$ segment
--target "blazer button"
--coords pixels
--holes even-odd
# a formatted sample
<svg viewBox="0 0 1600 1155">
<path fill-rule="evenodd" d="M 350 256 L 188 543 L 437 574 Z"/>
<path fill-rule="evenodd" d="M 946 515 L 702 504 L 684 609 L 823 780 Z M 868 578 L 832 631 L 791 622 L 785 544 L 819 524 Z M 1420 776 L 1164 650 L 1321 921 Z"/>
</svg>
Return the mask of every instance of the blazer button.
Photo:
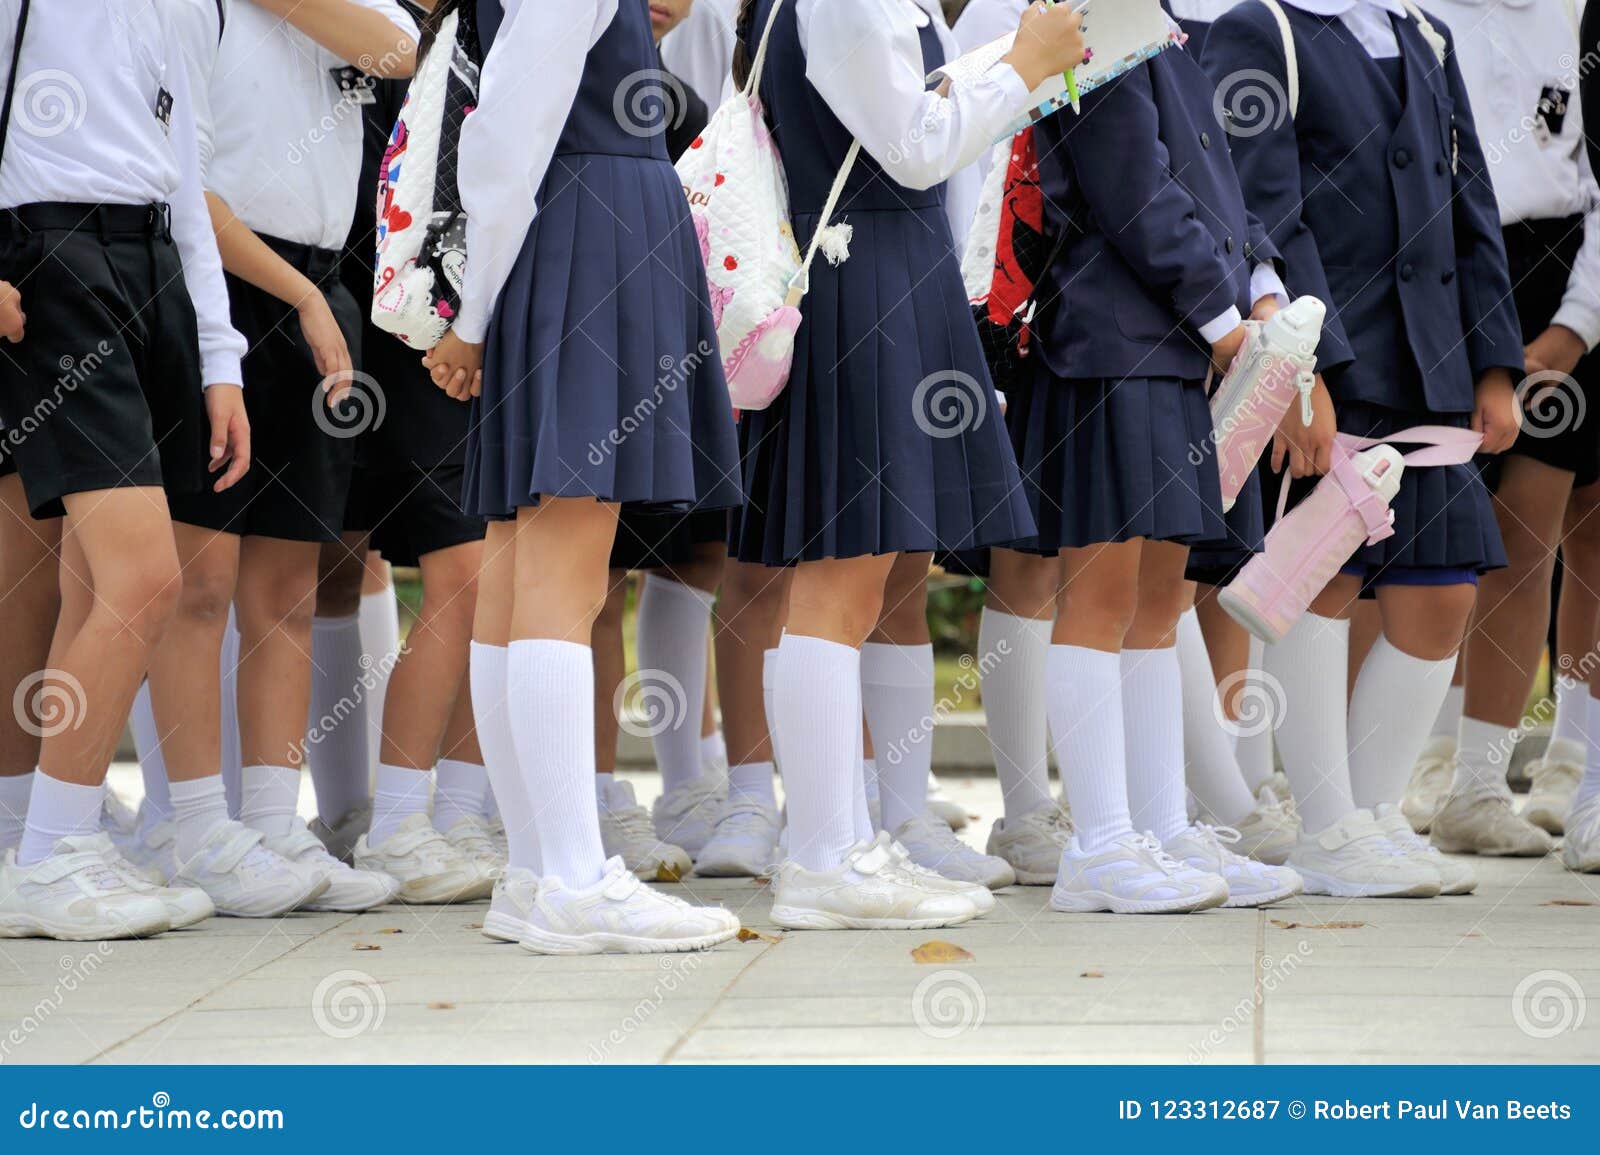
<svg viewBox="0 0 1600 1155">
<path fill-rule="evenodd" d="M 1235 251 L 1235 240 L 1230 235 L 1225 242 L 1225 252 L 1230 255 Z"/>
<path fill-rule="evenodd" d="M 1415 273 L 1415 268 L 1412 263 L 1408 262 L 1403 264 L 1400 270 L 1400 276 L 1402 281 L 1409 282 L 1414 279 Z"/>
<path fill-rule="evenodd" d="M 1246 260 L 1251 260 L 1254 256 L 1254 249 L 1252 244 L 1247 241 L 1244 247 L 1243 254 Z"/>
<path fill-rule="evenodd" d="M 1411 162 L 1411 156 L 1407 149 L 1401 148 L 1395 151 L 1394 156 L 1394 163 L 1397 168 L 1402 169 L 1408 167 Z"/>
<path fill-rule="evenodd" d="M 1211 146 L 1211 139 L 1208 132 L 1202 131 L 1200 135 L 1200 141 L 1204 149 L 1209 149 Z"/>
</svg>

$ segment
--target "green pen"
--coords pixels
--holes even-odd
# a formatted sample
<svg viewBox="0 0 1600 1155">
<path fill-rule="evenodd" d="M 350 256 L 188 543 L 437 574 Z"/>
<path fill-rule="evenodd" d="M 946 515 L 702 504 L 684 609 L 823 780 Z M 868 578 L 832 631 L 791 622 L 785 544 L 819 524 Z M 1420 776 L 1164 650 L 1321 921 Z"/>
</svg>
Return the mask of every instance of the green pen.
<svg viewBox="0 0 1600 1155">
<path fill-rule="evenodd" d="M 1081 113 L 1081 96 L 1076 82 L 1074 69 L 1070 69 L 1062 75 L 1067 88 L 1070 105 L 1075 113 Z M 1080 14 L 1086 12 L 1090 6 L 1091 0 L 1083 0 L 1075 6 L 1074 11 Z M 1047 7 L 1054 7 L 1057 0 L 1044 0 Z"/>
</svg>

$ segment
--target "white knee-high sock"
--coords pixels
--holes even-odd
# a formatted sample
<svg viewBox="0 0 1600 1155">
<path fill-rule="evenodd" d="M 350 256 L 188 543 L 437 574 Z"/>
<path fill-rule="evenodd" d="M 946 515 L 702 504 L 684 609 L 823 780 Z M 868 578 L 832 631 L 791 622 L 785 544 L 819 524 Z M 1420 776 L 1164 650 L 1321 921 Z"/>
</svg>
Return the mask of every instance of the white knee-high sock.
<svg viewBox="0 0 1600 1155">
<path fill-rule="evenodd" d="M 312 651 L 313 673 L 307 726 L 310 772 L 320 817 L 331 826 L 371 799 L 369 775 L 370 714 L 375 708 L 380 676 L 376 667 L 365 668 L 361 614 L 338 617 L 315 617 L 312 627 Z"/>
<path fill-rule="evenodd" d="M 1014 819 L 1053 805 L 1049 783 L 1047 726 L 1044 699 L 1044 680 L 1053 622 L 1011 615 L 985 606 L 981 613 L 978 640 L 979 668 L 987 733 L 1003 797 L 1006 819 Z"/>
<path fill-rule="evenodd" d="M 1191 608 L 1179 618 L 1176 652 L 1181 676 L 1183 739 L 1186 783 L 1203 810 L 1229 826 L 1244 819 L 1255 809 L 1256 800 L 1241 774 L 1233 743 L 1221 724 L 1215 677 L 1197 614 Z"/>
<path fill-rule="evenodd" d="M 531 805 L 545 874 L 559 878 L 569 888 L 585 888 L 602 878 L 606 859 L 600 837 L 594 783 L 596 772 L 594 738 L 594 661 L 590 646 L 558 640 L 514 640 L 508 648 L 507 671 L 511 729 L 525 791 Z"/>
<path fill-rule="evenodd" d="M 145 681 L 140 685 L 130 713 L 129 726 L 131 730 L 144 784 L 145 796 L 141 814 L 142 821 L 151 824 L 172 820 L 173 813 L 163 750 L 153 712 L 149 683 Z"/>
<path fill-rule="evenodd" d="M 230 607 L 220 659 L 221 745 L 221 770 L 230 816 L 238 818 L 242 805 L 242 757 L 237 705 L 238 670 L 241 642 L 234 609 Z"/>
<path fill-rule="evenodd" d="M 1552 743 L 1564 740 L 1584 745 L 1588 743 L 1587 717 L 1589 698 L 1588 686 L 1571 678 L 1568 674 L 1558 673 L 1554 679 L 1555 714 L 1550 738 Z"/>
<path fill-rule="evenodd" d="M 1245 784 L 1252 794 L 1256 795 L 1276 770 L 1274 755 L 1272 725 L 1253 726 L 1238 735 L 1234 743 L 1239 768 Z M 1248 669 L 1261 672 L 1264 667 L 1265 644 L 1259 638 L 1251 637 L 1249 646 Z"/>
<path fill-rule="evenodd" d="M 1585 772 L 1574 795 L 1572 807 L 1588 802 L 1600 794 L 1600 741 L 1591 738 L 1588 746 Z M 1587 726 L 1590 734 L 1600 735 L 1600 698 L 1588 697 L 1587 702 L 1589 716 Z"/>
<path fill-rule="evenodd" d="M 783 770 L 782 754 L 779 750 L 779 737 L 775 704 L 776 696 L 778 648 L 764 650 L 762 680 L 764 712 L 769 732 L 769 738 L 774 754 L 774 760 L 781 777 Z"/>
<path fill-rule="evenodd" d="M 0 777 L 0 856 L 4 851 L 16 848 L 20 843 L 25 825 L 35 772 L 31 771 L 24 775 Z"/>
<path fill-rule="evenodd" d="M 35 770 L 25 826 L 17 852 L 17 863 L 22 866 L 30 866 L 49 856 L 58 841 L 69 836 L 93 836 L 99 832 L 105 792 L 104 784 L 91 786 L 70 783 L 49 777 L 41 770 Z"/>
<path fill-rule="evenodd" d="M 894 832 L 905 822 L 920 815 L 925 807 L 931 761 L 934 670 L 932 644 L 906 646 L 868 643 L 861 647 L 861 692 L 876 762 L 881 813 L 884 829 Z"/>
<path fill-rule="evenodd" d="M 430 771 L 380 762 L 376 787 L 373 796 L 369 843 L 375 847 L 395 834 L 401 825 L 415 815 L 428 813 L 432 783 Z"/>
<path fill-rule="evenodd" d="M 1266 647 L 1263 669 L 1281 692 L 1282 709 L 1278 711 L 1276 739 L 1307 836 L 1317 834 L 1357 809 L 1351 793 L 1348 751 L 1346 695 L 1350 622 L 1307 613 L 1280 643 Z"/>
<path fill-rule="evenodd" d="M 653 743 L 665 793 L 701 777 L 703 768 L 700 741 L 708 659 L 707 638 L 715 595 L 654 574 L 645 577 L 639 600 L 636 643 L 640 671 L 658 670 L 681 686 L 685 705 L 680 716 L 667 719 L 668 724 L 653 736 Z"/>
<path fill-rule="evenodd" d="M 1133 829 L 1129 811 L 1121 655 L 1077 646 L 1053 644 L 1048 653 L 1045 684 L 1047 716 L 1080 846 L 1091 852 Z"/>
<path fill-rule="evenodd" d="M 1449 796 L 1469 797 L 1481 793 L 1493 793 L 1509 798 L 1511 793 L 1507 775 L 1515 745 L 1511 728 L 1463 715 L 1457 730 L 1457 751 Z"/>
<path fill-rule="evenodd" d="M 288 833 L 297 814 L 301 779 L 300 772 L 295 768 L 270 765 L 244 766 L 241 776 L 243 794 L 239 820 L 271 837 L 281 836 Z"/>
<path fill-rule="evenodd" d="M 363 796 L 371 792 L 380 756 L 383 712 L 389 678 L 401 647 L 397 595 L 392 582 L 382 590 L 362 596 L 360 602 L 360 634 L 363 652 L 370 661 L 370 679 L 376 683 L 366 696 L 367 748 L 368 762 L 366 783 L 363 789 Z"/>
<path fill-rule="evenodd" d="M 1404 794 L 1413 766 L 1426 743 L 1432 723 L 1449 688 L 1456 661 L 1455 655 L 1443 660 L 1427 660 L 1408 655 L 1380 635 L 1364 661 L 1350 699 L 1347 735 L 1352 796 L 1357 806 L 1370 809 L 1381 803 L 1398 803 Z"/>
<path fill-rule="evenodd" d="M 488 779 L 485 767 L 479 764 L 451 759 L 441 759 L 436 766 L 434 774 L 433 823 L 436 829 L 446 833 L 465 817 L 481 817 L 484 812 L 484 800 L 488 790 Z"/>
<path fill-rule="evenodd" d="M 1463 715 L 1464 705 L 1464 686 L 1452 686 L 1448 687 L 1430 732 L 1430 737 L 1444 737 L 1455 738 Z"/>
<path fill-rule="evenodd" d="M 857 840 L 856 795 L 864 789 L 857 785 L 861 754 L 860 650 L 818 638 L 785 633 L 778 649 L 775 709 L 783 738 L 784 780 L 788 812 L 788 854 L 806 870 L 827 871 L 838 867 Z"/>
<path fill-rule="evenodd" d="M 470 685 L 476 729 L 496 805 L 505 828 L 509 847 L 509 865 L 542 874 L 543 868 L 533 811 L 520 772 L 510 720 L 511 713 L 508 696 L 508 648 L 473 642 L 470 648 Z"/>
<path fill-rule="evenodd" d="M 1182 685 L 1176 646 L 1158 649 L 1124 649 L 1121 660 L 1123 682 L 1125 747 L 1130 817 L 1136 829 L 1148 830 L 1164 844 L 1188 828 L 1185 784 Z"/>
</svg>

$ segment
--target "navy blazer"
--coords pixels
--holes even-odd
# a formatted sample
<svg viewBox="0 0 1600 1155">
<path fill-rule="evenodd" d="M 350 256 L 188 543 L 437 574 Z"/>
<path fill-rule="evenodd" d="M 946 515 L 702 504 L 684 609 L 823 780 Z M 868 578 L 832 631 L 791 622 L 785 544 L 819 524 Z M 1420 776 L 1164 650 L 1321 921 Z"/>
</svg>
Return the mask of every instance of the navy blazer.
<svg viewBox="0 0 1600 1155">
<path fill-rule="evenodd" d="M 1492 367 L 1522 373 L 1523 351 L 1497 209 L 1462 77 L 1450 46 L 1443 68 L 1413 19 L 1395 20 L 1405 81 L 1399 99 L 1376 63 L 1340 20 L 1285 6 L 1296 40 L 1300 93 L 1297 117 L 1288 111 L 1285 57 L 1280 29 L 1264 4 L 1246 1 L 1219 18 L 1208 38 L 1204 62 L 1225 102 L 1252 119 L 1234 122 L 1234 153 L 1251 208 L 1268 227 L 1283 258 L 1290 295 L 1314 294 L 1330 305 L 1318 361 L 1336 401 L 1356 401 L 1412 412 L 1461 413 L 1473 410 L 1475 380 Z M 1243 94 L 1251 84 L 1270 95 L 1250 108 Z"/>
<path fill-rule="evenodd" d="M 1036 125 L 1040 180 L 1045 199 L 1046 230 L 1062 245 L 1039 290 L 1040 312 L 1034 325 L 1041 354 L 1054 375 L 1065 378 L 1206 377 L 1211 349 L 1198 329 L 1233 308 L 1250 313 L 1250 277 L 1254 264 L 1276 260 L 1277 253 L 1261 225 L 1249 215 L 1207 75 L 1183 49 L 1174 47 L 1083 98 L 1081 115 L 1066 109 Z"/>
</svg>

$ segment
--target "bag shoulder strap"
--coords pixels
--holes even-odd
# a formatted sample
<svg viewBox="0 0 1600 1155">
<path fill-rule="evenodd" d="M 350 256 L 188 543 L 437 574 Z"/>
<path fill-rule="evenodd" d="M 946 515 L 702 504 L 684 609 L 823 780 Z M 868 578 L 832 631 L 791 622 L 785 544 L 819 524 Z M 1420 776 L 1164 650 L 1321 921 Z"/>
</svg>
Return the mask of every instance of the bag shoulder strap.
<svg viewBox="0 0 1600 1155">
<path fill-rule="evenodd" d="M 2 163 L 10 124 L 24 35 L 30 8 L 30 0 L 21 0 L 9 72 L 4 95 L 3 103 L 0 107 L 0 163 Z"/>
<path fill-rule="evenodd" d="M 1287 95 L 1290 118 L 1294 119 L 1297 115 L 1299 100 L 1299 77 L 1297 52 L 1292 28 L 1286 13 L 1278 0 L 1260 0 L 1274 17 L 1279 28 L 1285 54 Z"/>
<path fill-rule="evenodd" d="M 1465 428 L 1446 426 L 1418 425 L 1387 436 L 1362 438 L 1344 434 L 1338 436 L 1339 446 L 1352 453 L 1384 444 L 1416 444 L 1424 447 L 1403 455 L 1403 462 L 1412 468 L 1464 464 L 1472 460 L 1481 445 L 1482 435 Z"/>
<path fill-rule="evenodd" d="M 1443 35 L 1439 32 L 1413 0 L 1401 0 L 1402 5 L 1413 20 L 1432 50 L 1438 63 L 1444 65 L 1446 58 L 1447 43 Z"/>
</svg>

